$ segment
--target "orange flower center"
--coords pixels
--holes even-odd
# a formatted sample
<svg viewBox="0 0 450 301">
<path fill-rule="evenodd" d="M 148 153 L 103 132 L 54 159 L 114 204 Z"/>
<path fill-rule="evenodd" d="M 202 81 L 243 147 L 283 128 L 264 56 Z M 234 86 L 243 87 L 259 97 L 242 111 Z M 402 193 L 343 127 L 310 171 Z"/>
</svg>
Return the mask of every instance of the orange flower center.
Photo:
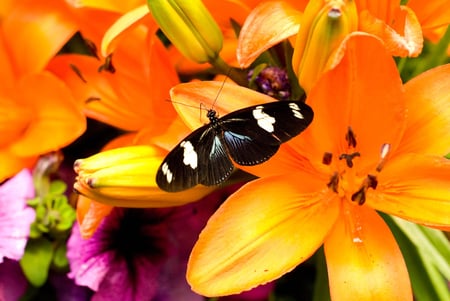
<svg viewBox="0 0 450 301">
<path fill-rule="evenodd" d="M 390 144 L 384 144 L 381 151 L 380 160 L 373 174 L 361 175 L 357 173 L 357 159 L 363 155 L 355 150 L 357 143 L 355 136 L 351 128 L 349 127 L 346 137 L 349 152 L 340 154 L 338 158 L 337 170 L 332 174 L 328 183 L 328 187 L 342 198 L 354 202 L 356 202 L 360 205 L 364 204 L 366 199 L 366 193 L 368 189 L 376 189 L 378 182 L 377 178 L 375 174 L 381 171 L 383 167 L 390 148 Z M 324 153 L 322 164 L 330 165 L 333 157 L 332 153 Z"/>
</svg>

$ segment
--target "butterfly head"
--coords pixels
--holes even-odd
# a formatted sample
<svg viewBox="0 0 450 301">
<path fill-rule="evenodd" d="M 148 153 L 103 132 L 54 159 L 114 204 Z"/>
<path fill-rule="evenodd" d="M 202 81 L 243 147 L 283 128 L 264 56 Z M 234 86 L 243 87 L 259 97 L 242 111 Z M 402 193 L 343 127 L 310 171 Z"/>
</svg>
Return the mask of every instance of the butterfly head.
<svg viewBox="0 0 450 301">
<path fill-rule="evenodd" d="M 210 122 L 214 122 L 218 120 L 218 115 L 216 111 L 212 109 L 209 109 L 207 113 L 207 116 L 210 121 Z"/>
</svg>

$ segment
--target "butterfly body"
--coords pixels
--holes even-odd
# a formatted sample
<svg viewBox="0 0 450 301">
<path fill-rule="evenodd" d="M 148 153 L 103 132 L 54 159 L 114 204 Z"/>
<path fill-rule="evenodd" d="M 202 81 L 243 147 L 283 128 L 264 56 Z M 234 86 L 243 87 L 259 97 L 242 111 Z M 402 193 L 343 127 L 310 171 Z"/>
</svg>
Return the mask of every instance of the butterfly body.
<svg viewBox="0 0 450 301">
<path fill-rule="evenodd" d="M 302 102 L 296 101 L 283 101 L 258 105 L 235 111 L 219 118 L 215 110 L 209 109 L 207 115 L 209 123 L 197 129 L 180 142 L 165 158 L 157 173 L 156 182 L 161 189 L 171 192 L 181 191 L 192 187 L 198 184 L 202 184 L 208 186 L 217 185 L 225 181 L 231 174 L 234 168 L 233 160 L 237 164 L 247 166 L 256 165 L 264 162 L 274 155 L 282 144 L 300 133 L 309 125 L 313 118 L 313 112 L 311 108 Z"/>
</svg>

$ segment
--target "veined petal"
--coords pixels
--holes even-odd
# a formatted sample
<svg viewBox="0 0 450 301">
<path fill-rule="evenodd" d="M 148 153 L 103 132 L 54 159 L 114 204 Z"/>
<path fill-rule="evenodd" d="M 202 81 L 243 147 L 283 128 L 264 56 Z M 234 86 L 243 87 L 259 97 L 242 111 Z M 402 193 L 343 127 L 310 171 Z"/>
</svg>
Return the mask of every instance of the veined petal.
<svg viewBox="0 0 450 301">
<path fill-rule="evenodd" d="M 373 210 L 365 206 L 348 205 L 342 212 L 340 217 L 325 242 L 325 253 L 327 264 L 331 297 L 333 301 L 346 300 L 375 300 L 380 301 L 403 300 L 413 300 L 407 269 L 400 250 L 391 232 L 380 216 Z"/>
<path fill-rule="evenodd" d="M 355 34 L 350 36 L 344 41 L 343 52 L 344 56 L 339 60 L 339 64 L 335 68 L 324 74 L 310 92 L 306 101 L 313 109 L 315 113 L 314 121 L 302 134 L 292 140 L 291 145 L 302 155 L 309 159 L 320 169 L 324 167 L 322 160 L 325 152 L 330 152 L 337 156 L 348 152 L 348 143 L 344 138 L 350 126 L 356 137 L 357 149 L 362 155 L 359 159 L 358 169 L 372 169 L 379 160 L 381 146 L 386 143 L 392 144 L 391 150 L 396 148 L 403 133 L 406 115 L 402 84 L 395 64 L 392 58 L 386 51 L 380 41 L 372 36 L 362 34 Z M 336 157 L 332 160 L 338 161 Z"/>
<path fill-rule="evenodd" d="M 415 0 L 409 0 L 407 4 L 415 13 L 421 25 L 424 36 L 430 39 L 435 43 L 440 37 L 440 35 L 436 35 L 436 30 L 440 28 L 445 28 L 450 22 L 450 7 L 447 0 L 435 0 L 431 1 Z"/>
<path fill-rule="evenodd" d="M 228 198 L 210 219 L 193 249 L 188 265 L 187 279 L 194 291 L 206 296 L 217 296 L 238 293 L 275 279 L 286 273 L 305 260 L 321 245 L 324 238 L 334 223 L 339 211 L 339 203 L 335 195 L 324 189 L 323 182 L 301 173 L 263 178 L 250 182 Z M 293 179 L 302 180 L 304 184 L 300 186 Z"/>
<path fill-rule="evenodd" d="M 419 21 L 412 10 L 407 7 L 401 6 L 397 13 L 394 24 L 384 22 L 384 20 L 378 19 L 372 15 L 367 11 L 362 11 L 360 14 L 360 21 L 359 26 L 362 31 L 378 36 L 385 43 L 385 47 L 393 56 L 404 56 L 415 57 L 420 54 L 423 46 L 423 39 L 422 32 Z"/>
<path fill-rule="evenodd" d="M 98 227 L 102 221 L 111 211 L 114 207 L 109 205 L 103 204 L 87 198 L 81 195 L 79 195 L 77 203 L 77 219 L 79 224 L 79 228 L 81 236 L 86 239 L 91 237 L 95 232 Z"/>
<path fill-rule="evenodd" d="M 49 61 L 73 35 L 77 29 L 77 25 L 64 1 L 55 0 L 43 1 L 38 1 L 26 0 L 24 1 L 16 1 L 13 9 L 2 22 L 2 27 L 16 70 L 17 74 L 24 74 L 41 71 Z M 32 55 L 29 54 L 32 48 Z"/>
<path fill-rule="evenodd" d="M 225 82 L 213 81 L 203 81 L 199 82 L 193 82 L 180 84 L 173 87 L 170 92 L 173 103 L 181 118 L 192 130 L 204 125 L 206 119 L 206 113 L 200 109 L 209 109 L 213 107 L 221 117 L 222 116 L 236 110 L 246 107 L 259 104 L 276 101 L 274 98 L 247 88 L 242 87 L 235 84 L 230 84 Z"/>
<path fill-rule="evenodd" d="M 237 50 L 237 58 L 241 68 L 246 68 L 263 52 L 278 43 L 296 34 L 300 27 L 301 12 L 297 10 L 288 3 L 281 1 L 270 1 L 268 2 L 263 2 L 254 9 L 247 18 L 240 32 Z"/>
<path fill-rule="evenodd" d="M 20 139 L 11 146 L 11 150 L 16 154 L 20 156 L 31 156 L 41 154 L 59 149 L 69 144 L 81 135 L 84 131 L 86 127 L 86 121 L 80 107 L 75 104 L 73 97 L 68 88 L 56 77 L 48 72 L 44 72 L 23 77 L 19 84 L 18 91 L 20 99 L 33 108 L 33 118 L 29 126 Z"/>
<path fill-rule="evenodd" d="M 378 187 L 374 190 L 368 190 L 366 203 L 370 206 L 376 209 L 411 221 L 416 223 L 433 225 L 438 226 L 450 226 L 450 160 L 443 157 L 435 156 L 428 156 L 416 154 L 407 154 L 390 159 L 377 177 L 378 181 Z"/>
<path fill-rule="evenodd" d="M 405 91 L 408 113 L 406 130 L 398 153 L 416 152 L 423 153 L 430 153 L 444 156 L 450 152 L 450 68 L 450 63 L 427 71 L 414 78 L 405 84 Z"/>
</svg>

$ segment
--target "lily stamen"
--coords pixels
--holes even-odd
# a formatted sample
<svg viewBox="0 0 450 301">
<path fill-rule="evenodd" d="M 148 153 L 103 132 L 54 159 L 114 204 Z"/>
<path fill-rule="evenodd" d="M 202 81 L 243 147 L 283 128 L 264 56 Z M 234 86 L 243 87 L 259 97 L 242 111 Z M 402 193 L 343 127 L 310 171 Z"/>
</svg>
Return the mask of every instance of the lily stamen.
<svg viewBox="0 0 450 301">
<path fill-rule="evenodd" d="M 351 154 L 342 154 L 339 156 L 339 160 L 345 159 L 346 163 L 349 168 L 352 168 L 353 166 L 353 159 L 356 157 L 360 157 L 360 153 L 359 152 L 355 152 Z"/>
<path fill-rule="evenodd" d="M 382 145 L 380 153 L 380 160 L 376 168 L 376 171 L 379 172 L 381 171 L 384 166 L 387 157 L 390 151 L 390 146 L 392 146 L 388 143 L 386 143 Z"/>
<path fill-rule="evenodd" d="M 325 152 L 322 159 L 322 164 L 326 165 L 330 165 L 332 161 L 332 155 L 333 157 L 332 153 L 328 152 Z"/>
</svg>

